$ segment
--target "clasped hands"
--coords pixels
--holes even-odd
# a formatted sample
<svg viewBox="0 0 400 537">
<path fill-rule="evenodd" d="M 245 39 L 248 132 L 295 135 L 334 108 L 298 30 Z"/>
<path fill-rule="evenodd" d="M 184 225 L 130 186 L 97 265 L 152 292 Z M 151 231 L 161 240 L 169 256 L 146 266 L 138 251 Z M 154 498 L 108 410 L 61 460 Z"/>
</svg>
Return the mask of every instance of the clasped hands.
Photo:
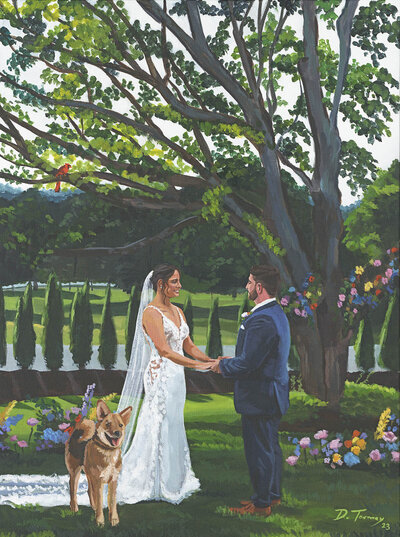
<svg viewBox="0 0 400 537">
<path fill-rule="evenodd" d="M 213 372 L 221 374 L 221 370 L 220 369 L 219 364 L 221 360 L 228 359 L 232 358 L 233 357 L 225 356 L 219 356 L 218 359 L 215 360 L 210 369 Z"/>
</svg>

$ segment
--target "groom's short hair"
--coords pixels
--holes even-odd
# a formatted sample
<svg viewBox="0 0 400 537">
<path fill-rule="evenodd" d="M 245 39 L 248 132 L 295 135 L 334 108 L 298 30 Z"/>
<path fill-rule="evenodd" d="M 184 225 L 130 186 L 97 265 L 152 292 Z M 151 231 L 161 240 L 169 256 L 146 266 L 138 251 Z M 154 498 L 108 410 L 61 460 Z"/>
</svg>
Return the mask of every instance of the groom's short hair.
<svg viewBox="0 0 400 537">
<path fill-rule="evenodd" d="M 253 277 L 256 283 L 260 283 L 266 290 L 271 297 L 275 297 L 278 291 L 280 283 L 280 275 L 279 271 L 275 267 L 268 265 L 255 265 L 250 269 L 250 273 Z"/>
</svg>

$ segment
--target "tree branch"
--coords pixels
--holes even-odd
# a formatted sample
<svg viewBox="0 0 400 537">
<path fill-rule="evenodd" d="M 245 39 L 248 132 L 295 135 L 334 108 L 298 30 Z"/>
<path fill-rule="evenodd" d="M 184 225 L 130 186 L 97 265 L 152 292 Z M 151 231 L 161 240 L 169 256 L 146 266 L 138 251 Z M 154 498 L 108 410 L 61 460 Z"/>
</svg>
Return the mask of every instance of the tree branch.
<svg viewBox="0 0 400 537">
<path fill-rule="evenodd" d="M 346 0 L 346 3 L 340 16 L 337 22 L 337 30 L 340 42 L 340 55 L 338 75 L 330 118 L 331 125 L 336 128 L 337 126 L 337 119 L 341 97 L 348 68 L 349 61 L 351 53 L 351 32 L 354 15 L 358 5 L 358 0 Z"/>
<path fill-rule="evenodd" d="M 292 163 L 289 160 L 281 151 L 277 149 L 276 152 L 281 162 L 286 166 L 293 170 L 302 180 L 305 185 L 309 188 L 310 192 L 314 191 L 314 185 L 311 179 L 307 176 L 303 170 Z"/>
<path fill-rule="evenodd" d="M 78 256 L 82 257 L 89 256 L 129 255 L 136 252 L 141 249 L 153 244 L 157 243 L 167 238 L 180 230 L 193 225 L 197 223 L 201 220 L 201 216 L 191 216 L 163 230 L 159 233 L 151 237 L 146 237 L 124 246 L 118 247 L 97 247 L 74 249 L 64 249 L 56 250 L 51 254 L 44 254 L 47 255 L 54 255 L 66 257 L 73 256 Z"/>
</svg>

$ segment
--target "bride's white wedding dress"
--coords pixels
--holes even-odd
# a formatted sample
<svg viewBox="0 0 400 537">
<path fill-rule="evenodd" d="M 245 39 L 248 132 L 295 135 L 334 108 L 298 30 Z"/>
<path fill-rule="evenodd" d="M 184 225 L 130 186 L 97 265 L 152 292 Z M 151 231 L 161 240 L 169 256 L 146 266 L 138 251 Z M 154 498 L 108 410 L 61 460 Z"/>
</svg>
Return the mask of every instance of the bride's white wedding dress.
<svg viewBox="0 0 400 537">
<path fill-rule="evenodd" d="M 139 415 L 135 434 L 130 447 L 123 457 L 122 471 L 119 477 L 117 495 L 118 503 L 126 503 L 130 504 L 145 500 L 161 500 L 177 504 L 201 487 L 192 470 L 188 445 L 184 425 L 183 413 L 186 395 L 184 367 L 160 356 L 150 338 L 145 337 L 151 348 L 151 357 L 144 376 L 145 395 Z M 0 475 L 0 504 L 38 504 L 42 506 L 69 505 L 69 476 L 20 475 Z M 162 316 L 165 334 L 168 343 L 173 350 L 181 354 L 183 342 L 189 334 L 189 330 L 180 313 L 180 327 L 158 310 Z M 81 475 L 77 497 L 79 505 L 89 505 L 86 476 Z M 103 501 L 106 505 L 106 494 Z"/>
</svg>

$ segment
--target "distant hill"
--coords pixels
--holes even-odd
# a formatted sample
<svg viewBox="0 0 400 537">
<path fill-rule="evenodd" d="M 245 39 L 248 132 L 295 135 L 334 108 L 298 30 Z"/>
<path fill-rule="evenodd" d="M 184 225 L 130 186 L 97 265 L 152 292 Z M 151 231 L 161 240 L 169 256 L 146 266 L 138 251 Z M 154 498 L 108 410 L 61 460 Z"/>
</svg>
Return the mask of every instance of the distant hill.
<svg viewBox="0 0 400 537">
<path fill-rule="evenodd" d="M 10 200 L 19 195 L 22 191 L 20 188 L 10 186 L 9 184 L 1 183 L 0 184 L 0 197 L 6 199 Z"/>
<path fill-rule="evenodd" d="M 82 194 L 83 192 L 79 190 L 70 191 L 64 192 L 61 191 L 57 193 L 52 190 L 37 190 L 38 193 L 49 201 L 54 203 L 60 202 L 64 200 L 73 196 Z M 9 200 L 13 199 L 21 194 L 26 191 L 20 188 L 9 185 L 10 184 L 0 183 L 0 198 Z"/>
</svg>

